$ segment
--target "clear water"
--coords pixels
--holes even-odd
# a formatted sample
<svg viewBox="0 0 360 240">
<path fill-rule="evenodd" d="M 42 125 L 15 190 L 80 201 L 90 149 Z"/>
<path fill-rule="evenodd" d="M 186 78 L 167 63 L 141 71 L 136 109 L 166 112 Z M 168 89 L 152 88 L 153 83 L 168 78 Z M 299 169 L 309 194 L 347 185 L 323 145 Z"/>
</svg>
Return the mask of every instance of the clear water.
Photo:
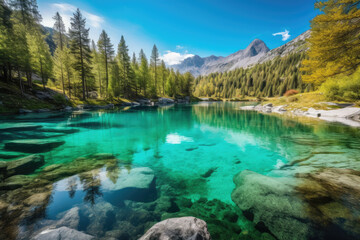
<svg viewBox="0 0 360 240">
<path fill-rule="evenodd" d="M 59 129 L 77 129 L 81 131 L 70 134 L 62 134 L 46 133 L 48 138 L 65 141 L 65 144 L 44 154 L 46 163 L 36 174 L 41 174 L 43 168 L 55 164 L 63 164 L 71 166 L 77 158 L 99 153 L 112 153 L 119 161 L 116 175 L 138 167 L 150 167 L 156 176 L 157 195 L 166 196 L 165 186 L 169 186 L 174 193 L 169 197 L 177 196 L 188 199 L 200 206 L 195 210 L 187 210 L 189 214 L 200 215 L 201 201 L 219 201 L 228 208 L 237 210 L 231 199 L 231 193 L 234 189 L 233 177 L 241 171 L 247 169 L 265 175 L 275 177 L 292 176 L 299 172 L 310 172 L 323 167 L 336 167 L 360 170 L 360 130 L 338 124 L 306 119 L 293 119 L 238 110 L 243 103 L 200 103 L 191 105 L 182 105 L 154 108 L 131 108 L 114 111 L 83 112 L 73 113 L 27 115 L 4 117 L 1 121 L 2 126 L 27 124 L 40 125 L 44 128 Z M 97 188 L 86 187 L 86 181 L 81 181 L 81 175 L 74 176 L 73 181 L 77 182 L 77 188 L 72 195 L 61 186 L 68 184 L 68 178 L 61 180 L 57 179 L 51 189 L 51 199 L 46 202 L 40 215 L 32 218 L 26 222 L 16 221 L 21 230 L 10 228 L 20 237 L 28 236 L 40 229 L 44 219 L 52 220 L 59 219 L 62 213 L 76 206 L 80 206 L 80 223 L 77 229 L 106 240 L 110 232 L 120 228 L 119 224 L 125 224 L 121 216 L 130 212 L 123 213 L 125 206 L 114 204 L 114 199 L 108 200 L 101 192 L 103 188 L 98 176 L 103 175 L 111 176 L 112 172 L 105 167 L 100 167 L 92 178 L 99 182 Z M 102 215 L 91 208 L 91 205 L 114 211 L 117 223 L 106 228 L 92 224 L 92 218 L 86 215 Z M 45 137 L 44 132 L 32 131 L 0 132 L 0 149 L 9 140 L 23 138 L 28 139 Z M 160 211 L 150 211 L 154 216 L 143 222 L 135 223 L 128 219 L 134 226 L 136 234 L 143 232 L 153 224 L 167 216 Z M 282 170 L 282 166 L 297 160 L 307 158 L 306 166 Z M 251 223 L 241 215 L 237 223 L 243 230 L 256 231 Z M 117 235 L 117 239 L 135 239 L 140 235 L 132 236 L 130 229 L 129 234 L 122 238 Z M 141 219 L 141 211 L 137 208 L 130 214 L 135 214 L 135 219 Z M 170 211 L 170 216 L 181 215 L 181 205 L 180 209 Z M 91 196 L 85 202 L 86 196 L 90 191 Z M 9 153 L 1 149 L 0 154 Z M 34 223 L 40 223 L 34 228 Z M 130 205 L 125 201 L 126 206 Z"/>
</svg>

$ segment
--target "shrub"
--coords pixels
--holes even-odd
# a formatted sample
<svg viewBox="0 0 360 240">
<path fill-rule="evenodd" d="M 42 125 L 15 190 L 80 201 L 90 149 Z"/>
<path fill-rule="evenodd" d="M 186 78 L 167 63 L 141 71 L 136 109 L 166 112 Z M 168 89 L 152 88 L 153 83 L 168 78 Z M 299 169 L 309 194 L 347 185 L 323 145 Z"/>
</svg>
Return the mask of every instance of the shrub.
<svg viewBox="0 0 360 240">
<path fill-rule="evenodd" d="M 297 90 L 291 89 L 287 91 L 286 91 L 284 95 L 286 97 L 287 97 L 298 94 L 299 92 Z"/>
<path fill-rule="evenodd" d="M 360 67 L 355 73 L 349 76 L 341 76 L 334 78 L 332 78 L 328 80 L 321 85 L 320 91 L 322 91 L 327 99 L 332 100 L 349 101 L 360 100 Z"/>
</svg>

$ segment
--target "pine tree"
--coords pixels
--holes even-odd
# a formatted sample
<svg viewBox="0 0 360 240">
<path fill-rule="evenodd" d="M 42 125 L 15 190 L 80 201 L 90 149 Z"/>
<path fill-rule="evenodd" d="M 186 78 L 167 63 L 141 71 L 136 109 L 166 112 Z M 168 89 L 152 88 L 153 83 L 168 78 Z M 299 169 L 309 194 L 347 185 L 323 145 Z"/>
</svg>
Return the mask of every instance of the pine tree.
<svg viewBox="0 0 360 240">
<path fill-rule="evenodd" d="M 108 94 L 109 76 L 108 69 L 110 68 L 108 67 L 110 60 L 111 62 L 114 54 L 113 44 L 112 46 L 110 39 L 104 29 L 100 35 L 98 42 L 98 47 L 100 55 L 104 62 L 105 68 L 105 87 L 106 95 Z"/>
<path fill-rule="evenodd" d="M 121 38 L 120 42 L 118 46 L 118 56 L 117 56 L 121 73 L 123 85 L 123 94 L 125 98 L 132 96 L 132 90 L 134 86 L 134 79 L 132 70 L 131 65 L 130 58 L 128 54 L 128 48 L 126 44 L 125 40 L 123 36 L 121 36 Z"/>
<path fill-rule="evenodd" d="M 142 88 L 144 96 L 148 95 L 147 94 L 147 92 L 146 92 L 149 79 L 150 79 L 150 73 L 148 63 L 148 61 L 142 49 L 141 48 L 139 55 L 140 66 L 139 69 L 139 79 L 140 87 Z"/>
<path fill-rule="evenodd" d="M 6 82 L 11 80 L 11 66 L 13 59 L 13 50 L 11 45 L 11 41 L 13 37 L 13 25 L 11 21 L 11 16 L 12 12 L 10 8 L 5 4 L 4 0 L 0 0 L 0 67 L 1 69 L 0 76 L 2 76 Z"/>
<path fill-rule="evenodd" d="M 52 60 L 50 52 L 49 47 L 45 40 L 45 36 L 40 32 L 36 32 L 28 36 L 28 42 L 31 58 L 32 63 L 32 67 L 35 71 L 41 75 L 42 82 L 43 86 L 44 91 L 45 89 L 45 83 L 47 79 L 51 76 L 52 72 Z"/>
<path fill-rule="evenodd" d="M 91 49 L 92 55 L 92 59 L 93 59 L 92 63 L 92 67 L 94 74 L 98 80 L 98 91 L 101 98 L 103 94 L 102 89 L 103 91 L 102 80 L 102 65 L 103 61 L 101 59 L 100 54 L 98 51 L 95 43 L 93 39 L 92 42 Z"/>
<path fill-rule="evenodd" d="M 54 41 L 57 47 L 55 51 L 54 58 L 55 56 L 55 65 L 58 70 L 59 71 L 62 85 L 63 93 L 65 94 L 64 72 L 63 65 L 64 59 L 64 55 L 63 51 L 66 44 L 66 35 L 65 26 L 62 19 L 58 11 L 53 18 L 55 20 L 54 27 L 55 32 L 54 35 Z"/>
<path fill-rule="evenodd" d="M 81 76 L 82 92 L 82 99 L 85 100 L 87 91 L 86 84 L 86 70 L 90 69 L 91 57 L 91 53 L 89 45 L 90 40 L 89 37 L 89 29 L 85 29 L 86 19 L 82 15 L 79 9 L 78 8 L 71 19 L 71 28 L 69 32 L 70 38 L 70 46 L 71 52 L 75 57 L 74 68 L 79 72 Z"/>
<path fill-rule="evenodd" d="M 154 45 L 152 51 L 150 62 L 151 67 L 153 72 L 154 78 L 152 88 L 152 93 L 150 93 L 154 96 L 156 96 L 157 92 L 157 70 L 159 59 L 159 53 L 157 48 L 155 44 Z"/>
</svg>

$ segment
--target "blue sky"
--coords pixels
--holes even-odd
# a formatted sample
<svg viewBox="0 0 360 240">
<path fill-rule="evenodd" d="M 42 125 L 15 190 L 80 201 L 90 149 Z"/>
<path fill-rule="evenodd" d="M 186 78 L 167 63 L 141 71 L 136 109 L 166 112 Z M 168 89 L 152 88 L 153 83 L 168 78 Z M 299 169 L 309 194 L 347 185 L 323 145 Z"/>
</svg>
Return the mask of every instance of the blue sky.
<svg viewBox="0 0 360 240">
<path fill-rule="evenodd" d="M 197 54 L 203 57 L 211 55 L 225 56 L 245 48 L 250 42 L 256 38 L 263 40 L 271 49 L 279 46 L 299 35 L 310 28 L 309 22 L 317 13 L 314 9 L 314 0 L 189 0 L 85 0 L 74 0 L 70 1 L 64 0 L 38 0 L 39 10 L 43 17 L 43 24 L 47 26 L 53 26 L 52 17 L 58 10 L 63 17 L 66 25 L 69 26 L 69 19 L 72 13 L 78 6 L 87 19 L 87 23 L 90 28 L 90 35 L 96 42 L 102 29 L 106 30 L 110 36 L 115 47 L 123 34 L 131 52 L 138 52 L 142 47 L 149 57 L 154 42 L 158 47 L 161 55 L 169 62 L 175 63 L 193 54 Z"/>
</svg>

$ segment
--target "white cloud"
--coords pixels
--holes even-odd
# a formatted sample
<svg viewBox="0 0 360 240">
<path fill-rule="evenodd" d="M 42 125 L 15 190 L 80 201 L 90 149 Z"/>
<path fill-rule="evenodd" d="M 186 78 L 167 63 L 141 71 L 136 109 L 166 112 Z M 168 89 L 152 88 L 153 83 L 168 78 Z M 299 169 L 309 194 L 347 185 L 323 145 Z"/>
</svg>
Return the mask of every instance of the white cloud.
<svg viewBox="0 0 360 240">
<path fill-rule="evenodd" d="M 54 23 L 53 17 L 57 11 L 59 12 L 63 19 L 66 29 L 71 28 L 70 19 L 78 8 L 73 5 L 65 3 L 55 3 L 47 6 L 47 8 L 41 11 L 43 19 L 42 22 L 43 25 L 49 27 L 53 27 Z M 105 23 L 105 19 L 102 17 L 88 12 L 84 10 L 80 9 L 81 12 L 86 19 L 87 27 L 90 27 L 90 38 L 97 40 L 101 32 L 103 23 Z"/>
<path fill-rule="evenodd" d="M 187 58 L 195 56 L 192 54 L 189 54 L 186 50 L 185 53 L 173 52 L 168 50 L 165 54 L 160 57 L 167 65 L 173 65 L 181 63 L 181 62 Z"/>
<path fill-rule="evenodd" d="M 289 39 L 291 35 L 289 35 L 289 31 L 285 29 L 285 30 L 284 32 L 280 32 L 272 34 L 274 36 L 278 36 L 278 35 L 282 36 L 282 41 L 285 41 Z"/>
<path fill-rule="evenodd" d="M 178 45 L 176 47 L 177 50 L 184 49 L 184 46 Z"/>
</svg>

